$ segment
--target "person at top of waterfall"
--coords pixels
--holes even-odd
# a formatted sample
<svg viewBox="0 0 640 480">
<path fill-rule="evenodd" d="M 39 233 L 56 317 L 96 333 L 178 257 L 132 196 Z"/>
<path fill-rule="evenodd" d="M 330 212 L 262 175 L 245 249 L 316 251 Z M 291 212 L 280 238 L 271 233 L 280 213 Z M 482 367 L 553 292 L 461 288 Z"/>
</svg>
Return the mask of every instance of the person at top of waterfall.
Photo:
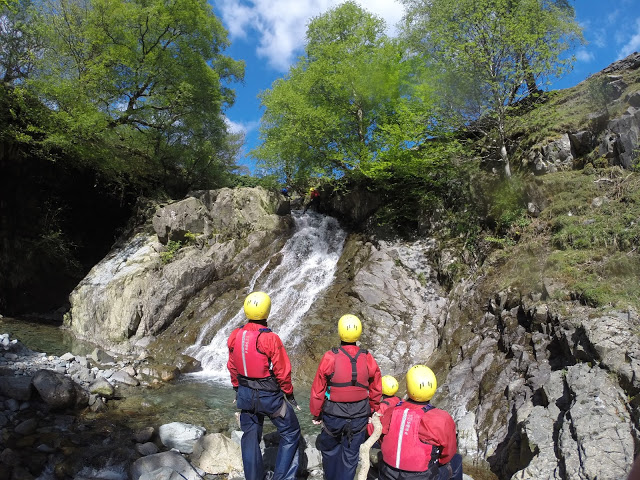
<svg viewBox="0 0 640 480">
<path fill-rule="evenodd" d="M 309 191 L 309 200 L 304 207 L 303 211 L 303 215 L 310 207 L 313 207 L 317 212 L 320 200 L 320 194 L 318 190 L 313 187 L 311 187 Z"/>
<path fill-rule="evenodd" d="M 408 399 L 388 408 L 381 418 L 382 427 L 381 444 L 382 461 L 379 466 L 379 480 L 426 479 L 443 480 L 448 479 L 462 480 L 462 457 L 457 451 L 456 425 L 450 414 L 443 410 L 434 407 L 429 403 L 437 388 L 436 378 L 432 370 L 424 365 L 414 365 L 408 372 L 406 378 Z"/>
<path fill-rule="evenodd" d="M 289 186 L 285 186 L 281 189 L 281 193 L 285 198 L 290 199 L 291 197 L 290 193 L 289 192 Z"/>
<path fill-rule="evenodd" d="M 396 405 L 401 399 L 395 395 L 399 387 L 397 380 L 392 375 L 385 375 L 381 377 L 382 392 L 382 396 L 378 413 L 382 416 L 387 409 Z M 369 437 L 373 433 L 374 427 L 372 423 L 369 423 L 367 429 L 367 434 Z"/>
<path fill-rule="evenodd" d="M 241 447 L 245 478 L 249 480 L 263 480 L 265 474 L 260 446 L 265 416 L 268 416 L 280 435 L 280 439 L 273 480 L 294 479 L 299 463 L 298 445 L 300 438 L 300 426 L 293 407 L 299 408 L 294 396 L 291 378 L 291 364 L 283 344 L 279 336 L 268 328 L 267 321 L 271 307 L 271 298 L 265 292 L 253 292 L 247 296 L 244 302 L 244 311 L 248 321 L 245 325 L 234 330 L 229 337 L 227 342 L 229 353 L 227 366 L 236 395 L 237 408 L 241 410 L 240 425 L 243 432 Z"/>
<path fill-rule="evenodd" d="M 356 315 L 348 314 L 341 317 L 338 322 L 338 331 L 341 342 L 340 346 L 327 351 L 322 357 L 312 384 L 310 402 L 310 409 L 314 424 L 322 426 L 322 430 L 317 438 L 316 445 L 321 452 L 325 478 L 336 480 L 350 480 L 354 478 L 358 462 L 360 445 L 365 441 L 369 417 L 379 410 L 381 395 L 381 373 L 377 363 L 371 353 L 356 344 L 362 333 L 362 324 Z"/>
</svg>

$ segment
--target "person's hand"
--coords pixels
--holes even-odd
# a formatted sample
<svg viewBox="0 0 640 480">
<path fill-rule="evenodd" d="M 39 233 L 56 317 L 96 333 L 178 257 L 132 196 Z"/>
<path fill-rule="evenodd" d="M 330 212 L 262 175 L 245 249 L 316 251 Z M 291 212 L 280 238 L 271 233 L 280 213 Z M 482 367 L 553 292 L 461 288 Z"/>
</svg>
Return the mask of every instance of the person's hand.
<svg viewBox="0 0 640 480">
<path fill-rule="evenodd" d="M 233 387 L 233 388 L 235 392 L 235 397 L 232 403 L 232 404 L 236 404 L 237 401 L 238 387 Z"/>
<path fill-rule="evenodd" d="M 320 417 L 316 416 L 315 415 L 312 419 L 312 423 L 315 425 L 318 425 L 322 424 Z"/>
<path fill-rule="evenodd" d="M 293 393 L 289 393 L 291 394 L 285 394 L 285 396 L 288 402 L 298 410 L 301 410 L 300 406 L 298 405 Z"/>
</svg>

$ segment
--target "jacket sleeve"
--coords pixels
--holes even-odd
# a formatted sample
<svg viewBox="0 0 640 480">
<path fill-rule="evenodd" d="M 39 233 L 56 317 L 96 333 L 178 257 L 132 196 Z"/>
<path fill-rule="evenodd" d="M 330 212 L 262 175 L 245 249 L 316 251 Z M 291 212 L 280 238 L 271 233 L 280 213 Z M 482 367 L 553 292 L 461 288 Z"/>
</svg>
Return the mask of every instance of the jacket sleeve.
<svg viewBox="0 0 640 480">
<path fill-rule="evenodd" d="M 327 351 L 323 356 L 319 365 L 311 387 L 310 402 L 310 412 L 314 417 L 318 417 L 322 414 L 322 409 L 325 399 L 325 394 L 327 389 L 328 377 L 333 373 L 335 362 L 334 355 Z"/>
<path fill-rule="evenodd" d="M 232 354 L 234 349 L 236 336 L 238 329 L 234 329 L 229 337 L 227 342 L 229 353 L 227 367 L 230 374 L 232 386 L 234 387 L 238 387 L 237 373 L 237 369 L 234 363 Z"/>
<path fill-rule="evenodd" d="M 440 464 L 446 464 L 451 460 L 457 451 L 457 447 L 456 428 L 455 423 L 450 414 L 443 410 L 435 409 L 423 415 L 420 430 L 420 438 L 428 443 L 440 446 L 442 450 L 439 459 Z"/>
<path fill-rule="evenodd" d="M 281 389 L 285 394 L 289 394 L 293 393 L 293 387 L 291 377 L 291 365 L 290 360 L 283 344 L 280 338 L 277 334 L 271 332 L 266 335 L 259 335 L 260 343 L 259 347 L 269 358 L 273 368 L 273 372 Z"/>
<path fill-rule="evenodd" d="M 393 412 L 394 408 L 390 406 L 390 407 L 386 409 L 381 418 L 382 430 L 381 436 L 386 435 L 389 431 L 391 419 Z"/>
<path fill-rule="evenodd" d="M 368 369 L 370 373 L 369 386 L 369 400 L 371 411 L 375 412 L 379 411 L 382 394 L 381 373 L 379 366 L 373 357 L 370 353 L 367 355 Z"/>
</svg>

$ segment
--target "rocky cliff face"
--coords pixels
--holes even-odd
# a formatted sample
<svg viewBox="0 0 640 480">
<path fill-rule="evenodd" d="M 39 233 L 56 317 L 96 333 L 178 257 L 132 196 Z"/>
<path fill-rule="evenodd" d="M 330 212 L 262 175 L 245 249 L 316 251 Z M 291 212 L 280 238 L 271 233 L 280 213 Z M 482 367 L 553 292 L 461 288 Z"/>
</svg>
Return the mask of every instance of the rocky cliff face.
<svg viewBox="0 0 640 480">
<path fill-rule="evenodd" d="M 347 311 L 364 319 L 363 345 L 374 353 L 384 373 L 402 378 L 409 366 L 425 362 L 435 368 L 440 386 L 433 403 L 451 412 L 458 425 L 460 449 L 467 459 L 489 468 L 501 478 L 622 478 L 629 471 L 638 439 L 638 403 L 636 397 L 640 389 L 640 320 L 635 312 L 594 310 L 541 297 L 534 301 L 514 292 L 490 292 L 481 270 L 475 280 L 464 281 L 447 294 L 436 281 L 436 266 L 444 254 L 434 240 L 373 242 L 357 234 L 348 234 L 332 285 L 314 300 L 304 320 L 302 340 L 289 346 L 297 385 L 308 384 L 324 351 L 337 343 L 336 322 Z M 97 265 L 71 295 L 72 308 L 66 323 L 80 336 L 116 346 L 118 350 L 146 349 L 172 363 L 194 341 L 207 321 L 224 306 L 241 302 L 251 277 L 266 259 L 278 262 L 278 252 L 290 234 L 292 217 L 275 213 L 287 210 L 280 198 L 258 188 L 204 192 L 158 209 L 152 221 L 155 230 L 137 234 Z M 162 264 L 163 242 L 187 242 L 168 264 Z"/>
<path fill-rule="evenodd" d="M 257 188 L 237 190 L 225 189 L 209 192 L 196 192 L 185 199 L 157 209 L 150 225 L 116 248 L 90 271 L 70 295 L 71 308 L 65 319 L 65 324 L 79 337 L 122 351 L 128 351 L 148 345 L 153 337 L 166 329 L 184 309 L 188 302 L 204 288 L 219 284 L 245 286 L 260 258 L 279 250 L 290 232 L 291 218 L 277 213 L 286 212 L 287 205 L 276 195 Z"/>
</svg>

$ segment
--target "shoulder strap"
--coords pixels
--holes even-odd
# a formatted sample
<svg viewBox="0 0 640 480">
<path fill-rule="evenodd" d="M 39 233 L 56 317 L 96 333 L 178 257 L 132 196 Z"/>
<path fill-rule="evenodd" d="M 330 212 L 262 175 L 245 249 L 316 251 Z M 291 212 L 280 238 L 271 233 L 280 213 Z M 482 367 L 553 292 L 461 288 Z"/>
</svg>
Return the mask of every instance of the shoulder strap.
<svg viewBox="0 0 640 480">
<path fill-rule="evenodd" d="M 422 409 L 425 413 L 436 407 L 433 407 L 429 402 L 426 406 L 422 407 Z"/>
<path fill-rule="evenodd" d="M 329 381 L 331 386 L 339 387 L 356 386 L 362 388 L 368 389 L 369 387 L 358 382 L 357 379 L 357 360 L 361 353 L 364 353 L 360 348 L 353 358 L 341 345 L 339 348 L 332 348 L 332 352 L 337 355 L 338 355 L 340 351 L 345 354 L 350 361 L 351 365 L 351 369 L 352 377 L 350 382 L 346 382 L 336 383 L 332 382 L 333 373 L 329 379 Z"/>
<path fill-rule="evenodd" d="M 258 346 L 258 342 L 260 337 L 263 333 L 268 333 L 273 332 L 268 328 L 261 328 L 260 327 L 259 332 L 256 338 L 256 351 L 266 356 L 266 353 L 262 352 L 259 348 Z"/>
</svg>

